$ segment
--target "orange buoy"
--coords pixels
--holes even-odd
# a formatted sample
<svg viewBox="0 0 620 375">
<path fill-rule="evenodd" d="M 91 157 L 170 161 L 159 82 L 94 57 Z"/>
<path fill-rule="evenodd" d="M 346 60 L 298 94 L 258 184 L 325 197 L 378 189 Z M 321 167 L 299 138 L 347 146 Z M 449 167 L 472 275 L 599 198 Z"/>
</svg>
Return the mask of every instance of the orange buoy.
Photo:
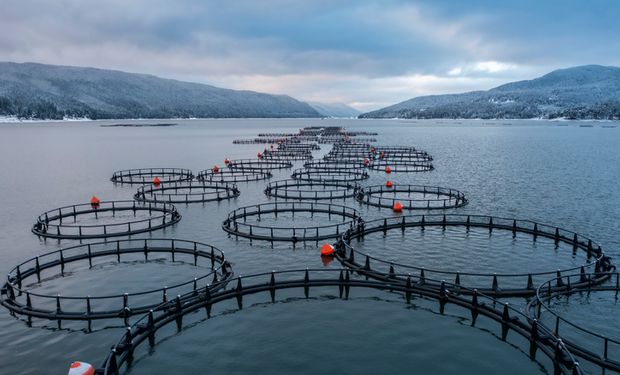
<svg viewBox="0 0 620 375">
<path fill-rule="evenodd" d="M 330 257 L 333 256 L 335 251 L 333 246 L 331 244 L 325 243 L 321 248 L 320 252 L 322 257 L 326 256 Z"/>
<path fill-rule="evenodd" d="M 228 165 L 230 162 L 231 161 L 227 158 L 225 159 L 224 160 L 225 165 Z"/>
<path fill-rule="evenodd" d="M 388 174 L 392 172 L 391 167 L 387 166 L 386 166 L 385 170 L 386 174 L 387 172 Z"/>
<path fill-rule="evenodd" d="M 95 208 L 99 206 L 100 204 L 100 199 L 98 197 L 94 196 L 92 196 L 90 200 L 90 203 L 93 208 Z"/>
<path fill-rule="evenodd" d="M 396 212 L 402 212 L 403 207 L 401 203 L 397 201 L 396 201 L 393 206 L 393 211 Z"/>
<path fill-rule="evenodd" d="M 369 164 L 370 163 L 368 158 L 366 158 L 364 159 L 364 163 L 367 167 Z"/>
<path fill-rule="evenodd" d="M 69 370 L 68 375 L 94 375 L 95 373 L 95 368 L 91 365 L 87 363 L 78 361 L 74 361 L 70 366 Z"/>
<path fill-rule="evenodd" d="M 386 183 L 386 187 L 388 188 L 392 188 L 393 186 L 393 185 L 392 181 L 388 180 Z"/>
<path fill-rule="evenodd" d="M 161 180 L 157 177 L 156 176 L 153 180 L 153 184 L 156 186 L 160 185 L 161 184 Z"/>
<path fill-rule="evenodd" d="M 219 172 L 219 168 L 218 165 L 214 165 L 213 169 L 212 167 L 213 173 L 217 173 Z"/>
</svg>

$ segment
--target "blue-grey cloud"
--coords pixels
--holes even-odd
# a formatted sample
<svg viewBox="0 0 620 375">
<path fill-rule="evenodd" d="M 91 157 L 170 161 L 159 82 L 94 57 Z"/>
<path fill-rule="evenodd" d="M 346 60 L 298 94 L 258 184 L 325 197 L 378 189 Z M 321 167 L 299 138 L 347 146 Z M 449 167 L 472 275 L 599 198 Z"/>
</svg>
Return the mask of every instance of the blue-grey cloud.
<svg viewBox="0 0 620 375">
<path fill-rule="evenodd" d="M 577 1 L 425 1 L 294 1 L 274 0 L 258 1 L 150 0 L 85 2 L 80 0 L 39 1 L 31 0 L 4 0 L 0 13 L 0 60 L 29 61 L 58 64 L 85 65 L 146 73 L 231 87 L 290 94 L 301 99 L 352 103 L 362 109 L 370 109 L 423 94 L 487 88 L 508 81 L 533 77 L 555 68 L 591 63 L 620 65 L 619 27 L 615 18 L 620 10 L 620 2 L 611 0 Z"/>
</svg>

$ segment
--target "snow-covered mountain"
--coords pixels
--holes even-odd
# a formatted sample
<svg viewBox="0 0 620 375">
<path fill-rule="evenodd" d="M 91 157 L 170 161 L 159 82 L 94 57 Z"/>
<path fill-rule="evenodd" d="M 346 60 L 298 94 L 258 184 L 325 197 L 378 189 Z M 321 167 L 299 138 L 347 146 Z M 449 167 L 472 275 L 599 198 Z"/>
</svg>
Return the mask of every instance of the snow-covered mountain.
<svg viewBox="0 0 620 375">
<path fill-rule="evenodd" d="M 485 91 L 477 91 L 459 94 L 424 96 L 415 98 L 381 109 L 360 115 L 360 118 L 555 118 L 562 117 L 574 119 L 620 119 L 620 68 L 595 65 L 587 65 L 572 68 L 557 70 L 535 79 L 510 83 Z"/>
<path fill-rule="evenodd" d="M 147 75 L 91 68 L 60 66 L 31 63 L 0 62 L 0 116 L 14 116 L 22 118 L 59 119 L 66 117 L 85 117 L 93 119 L 116 118 L 150 118 L 213 117 L 217 118 L 236 117 L 322 117 L 319 113 L 308 104 L 285 95 L 272 95 L 249 91 L 238 91 L 201 84 L 184 82 Z"/>
</svg>

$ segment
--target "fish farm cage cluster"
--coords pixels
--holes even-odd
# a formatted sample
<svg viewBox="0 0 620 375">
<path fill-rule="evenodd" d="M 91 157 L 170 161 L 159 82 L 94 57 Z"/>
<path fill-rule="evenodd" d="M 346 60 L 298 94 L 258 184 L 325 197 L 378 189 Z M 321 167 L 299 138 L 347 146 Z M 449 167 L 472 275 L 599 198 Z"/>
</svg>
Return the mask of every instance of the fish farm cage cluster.
<svg viewBox="0 0 620 375">
<path fill-rule="evenodd" d="M 394 183 L 388 179 L 384 185 L 365 185 L 371 174 L 433 172 L 433 157 L 425 151 L 409 146 L 376 145 L 375 132 L 348 131 L 340 127 L 306 127 L 295 133 L 263 133 L 254 138 L 233 140 L 234 144 L 263 144 L 256 158 L 225 160 L 222 169 L 217 165 L 194 174 L 191 170 L 176 168 L 131 169 L 114 172 L 111 181 L 120 184 L 139 184 L 132 201 L 101 202 L 94 196 L 90 203 L 62 207 L 42 213 L 32 228 L 35 235 L 63 240 L 85 240 L 103 238 L 105 242 L 87 242 L 40 255 L 22 262 L 10 271 L 1 291 L 0 302 L 12 315 L 56 321 L 71 320 L 86 321 L 90 330 L 92 320 L 122 319 L 126 329 L 94 373 L 100 375 L 118 375 L 132 360 L 134 351 L 145 342 L 155 346 L 157 331 L 173 322 L 182 329 L 184 316 L 203 308 L 209 318 L 218 304 L 233 300 L 241 310 L 246 295 L 264 294 L 274 303 L 280 289 L 302 290 L 305 298 L 326 288 L 338 291 L 338 298 L 348 299 L 354 289 L 384 290 L 402 295 L 406 304 L 417 296 L 436 301 L 442 314 L 446 305 L 455 305 L 470 311 L 472 326 L 480 315 L 497 323 L 504 341 L 510 331 L 526 340 L 532 360 L 539 351 L 552 362 L 555 374 L 583 374 L 580 359 L 599 366 L 604 370 L 620 370 L 620 338 L 607 337 L 604 332 L 584 328 L 554 311 L 551 301 L 577 293 L 619 293 L 620 278 L 611 260 L 594 240 L 568 230 L 527 220 L 476 215 L 429 213 L 433 210 L 455 210 L 470 203 L 464 192 L 452 188 Z M 366 252 L 359 245 L 374 232 L 385 237 L 394 232 L 405 238 L 435 229 L 450 236 L 451 230 L 482 230 L 490 236 L 508 234 L 515 241 L 546 241 L 572 249 L 573 259 L 578 254 L 585 259 L 582 264 L 536 272 L 461 272 L 448 264 L 431 268 Z M 291 179 L 269 182 L 261 188 L 270 202 L 235 208 L 222 222 L 221 227 L 230 238 L 256 241 L 300 243 L 325 241 L 320 256 L 337 260 L 341 268 L 334 268 L 275 271 L 235 277 L 231 264 L 222 251 L 211 245 L 188 240 L 162 238 L 110 240 L 106 237 L 126 236 L 158 230 L 177 223 L 182 217 L 173 204 L 235 200 L 243 189 L 272 178 L 276 171 L 293 168 L 295 162 L 304 166 L 292 171 Z M 156 286 L 137 292 L 83 295 L 67 293 L 47 294 L 30 287 L 55 275 L 64 275 L 79 265 L 90 269 L 105 261 L 137 258 L 147 261 L 152 254 L 173 260 L 183 259 L 205 274 L 170 286 Z M 361 211 L 333 201 L 352 201 L 361 206 L 394 211 L 392 216 L 366 221 Z M 528 298 L 525 309 L 509 304 L 503 298 Z M 331 149 L 319 156 L 322 144 L 331 144 Z M 404 215 L 401 211 L 416 211 L 424 214 Z"/>
</svg>

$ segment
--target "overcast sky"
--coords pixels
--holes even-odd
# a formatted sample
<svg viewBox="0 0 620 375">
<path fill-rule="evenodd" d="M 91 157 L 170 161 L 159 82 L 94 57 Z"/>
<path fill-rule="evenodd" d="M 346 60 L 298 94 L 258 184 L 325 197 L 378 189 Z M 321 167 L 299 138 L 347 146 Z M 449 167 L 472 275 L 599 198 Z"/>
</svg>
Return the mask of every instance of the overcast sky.
<svg viewBox="0 0 620 375">
<path fill-rule="evenodd" d="M 62 0 L 0 0 L 0 60 L 100 67 L 204 83 L 224 87 L 290 95 L 303 100 L 346 103 L 362 110 L 375 109 L 420 95 L 486 89 L 509 81 L 533 78 L 554 69 L 585 64 L 620 65 L 620 1 L 541 0 L 487 1 L 345 1 L 331 0 L 295 1 L 273 0 L 223 1 L 113 0 L 108 1 Z"/>
</svg>

